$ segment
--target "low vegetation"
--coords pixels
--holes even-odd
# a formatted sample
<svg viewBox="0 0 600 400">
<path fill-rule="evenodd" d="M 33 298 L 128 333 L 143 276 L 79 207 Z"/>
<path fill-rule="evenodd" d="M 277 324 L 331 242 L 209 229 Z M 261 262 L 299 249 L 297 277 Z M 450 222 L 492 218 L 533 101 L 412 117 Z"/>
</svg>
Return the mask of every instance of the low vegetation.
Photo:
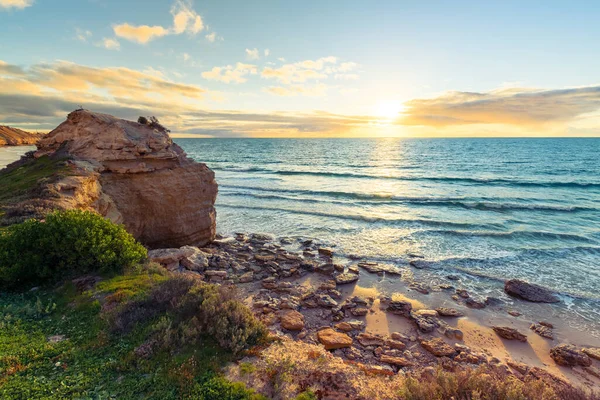
<svg viewBox="0 0 600 400">
<path fill-rule="evenodd" d="M 12 287 L 26 284 L 56 281 L 62 278 L 94 272 L 101 273 L 117 272 L 144 260 L 147 255 L 146 249 L 133 238 L 124 228 L 94 213 L 75 210 L 52 212 L 42 221 L 32 219 L 20 224 L 11 225 L 0 236 L 0 284 Z"/>
<path fill-rule="evenodd" d="M 264 328 L 248 313 L 238 312 L 243 306 L 235 300 L 232 293 L 226 293 L 209 284 L 170 275 L 160 267 L 149 264 L 131 269 L 124 273 L 102 281 L 93 288 L 78 292 L 77 287 L 69 282 L 56 290 L 43 290 L 0 294 L 0 399 L 70 399 L 74 398 L 173 399 L 265 399 L 242 384 L 228 381 L 220 373 L 222 366 L 238 357 L 224 340 L 231 340 L 232 336 L 223 335 L 213 339 L 214 329 L 205 324 L 211 312 L 218 311 L 231 329 L 224 332 L 236 332 L 233 338 L 237 349 L 246 348 L 263 340 Z M 160 307 L 158 311 L 151 311 L 146 307 L 162 300 L 169 304 Z M 168 293 L 181 285 L 173 299 Z M 231 309 L 239 310 L 231 314 L 226 313 Z M 225 304 L 239 304 L 232 308 Z M 212 310 L 215 303 L 221 304 Z"/>
<path fill-rule="evenodd" d="M 30 155 L 16 162 L 4 169 L 0 170 L 0 219 L 0 225 L 6 225 L 21 222 L 28 218 L 40 218 L 52 210 L 52 203 L 46 199 L 53 195 L 48 190 L 49 185 L 70 174 L 71 170 L 67 162 L 67 158 L 58 156 L 43 156 L 37 159 Z"/>
</svg>

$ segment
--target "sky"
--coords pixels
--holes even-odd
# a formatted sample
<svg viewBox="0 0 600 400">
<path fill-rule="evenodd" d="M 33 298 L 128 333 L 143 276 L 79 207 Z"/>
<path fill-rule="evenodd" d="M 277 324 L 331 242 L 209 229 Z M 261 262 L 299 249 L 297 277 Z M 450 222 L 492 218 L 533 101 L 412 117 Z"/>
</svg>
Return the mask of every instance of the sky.
<svg viewBox="0 0 600 400">
<path fill-rule="evenodd" d="M 63 121 L 69 112 L 79 107 L 135 120 L 140 115 L 154 115 L 178 137 L 463 137 L 600 136 L 600 1 L 378 1 L 330 0 L 326 1 L 170 0 L 0 0 L 0 123 L 33 131 L 49 131 Z"/>
</svg>

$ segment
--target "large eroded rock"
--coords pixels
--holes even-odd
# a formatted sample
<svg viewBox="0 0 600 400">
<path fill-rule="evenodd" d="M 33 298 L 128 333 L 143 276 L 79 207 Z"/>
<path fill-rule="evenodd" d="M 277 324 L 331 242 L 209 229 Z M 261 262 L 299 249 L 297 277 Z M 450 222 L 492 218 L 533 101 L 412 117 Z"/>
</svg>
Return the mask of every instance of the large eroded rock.
<svg viewBox="0 0 600 400">
<path fill-rule="evenodd" d="M 95 113 L 85 110 L 78 110 L 69 114 L 67 120 L 39 141 L 36 157 L 57 154 L 64 154 L 83 164 L 87 164 L 96 174 L 100 192 L 91 207 L 114 222 L 124 224 L 128 231 L 144 244 L 152 248 L 161 247 L 180 247 L 184 245 L 203 245 L 215 239 L 215 214 L 214 204 L 217 193 L 217 185 L 212 171 L 204 164 L 189 159 L 181 148 L 171 140 L 167 132 L 149 126 L 103 114 Z"/>
</svg>

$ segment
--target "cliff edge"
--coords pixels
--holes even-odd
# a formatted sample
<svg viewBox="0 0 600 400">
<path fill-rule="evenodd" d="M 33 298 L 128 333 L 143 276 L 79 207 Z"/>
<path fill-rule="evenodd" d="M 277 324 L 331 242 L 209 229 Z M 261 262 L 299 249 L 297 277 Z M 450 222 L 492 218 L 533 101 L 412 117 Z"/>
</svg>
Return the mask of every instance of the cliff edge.
<svg viewBox="0 0 600 400">
<path fill-rule="evenodd" d="M 33 134 L 19 129 L 6 126 L 0 125 L 0 147 L 5 146 L 35 145 L 43 136 L 40 134 Z"/>
<path fill-rule="evenodd" d="M 184 151 L 170 139 L 166 130 L 86 110 L 78 110 L 69 114 L 66 120 L 37 143 L 37 151 L 6 169 L 0 178 L 17 182 L 22 182 L 25 171 L 32 171 L 32 175 L 39 176 L 39 165 L 52 165 L 52 173 L 21 191 L 21 196 L 5 200 L 6 217 L 14 221 L 28 217 L 38 217 L 49 210 L 74 208 L 93 210 L 115 222 L 124 224 L 127 230 L 149 248 L 191 245 L 203 246 L 214 239 L 216 230 L 216 214 L 214 206 L 218 188 L 213 172 L 204 164 L 198 163 L 187 157 Z"/>
</svg>

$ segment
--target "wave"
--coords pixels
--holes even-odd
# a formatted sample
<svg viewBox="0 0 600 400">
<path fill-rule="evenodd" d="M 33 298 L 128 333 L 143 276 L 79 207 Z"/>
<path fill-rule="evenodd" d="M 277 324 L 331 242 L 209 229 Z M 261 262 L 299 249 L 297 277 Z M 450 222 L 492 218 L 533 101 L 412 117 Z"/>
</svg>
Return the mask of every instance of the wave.
<svg viewBox="0 0 600 400">
<path fill-rule="evenodd" d="M 420 231 L 419 233 L 457 236 L 472 237 L 485 237 L 505 239 L 525 238 L 542 239 L 569 240 L 590 243 L 596 243 L 596 241 L 587 237 L 574 234 L 559 233 L 555 232 L 518 230 L 508 231 L 476 231 L 454 230 L 428 230 L 426 231 Z"/>
<path fill-rule="evenodd" d="M 217 204 L 216 208 L 225 208 L 242 209 L 266 211 L 278 211 L 287 213 L 340 219 L 351 220 L 362 222 L 376 223 L 381 222 L 388 224 L 401 223 L 409 223 L 432 226 L 443 226 L 461 228 L 477 228 L 486 227 L 488 228 L 496 226 L 493 224 L 476 224 L 447 221 L 439 221 L 415 218 L 416 219 L 402 218 L 389 218 L 372 216 L 368 216 L 357 214 L 337 214 L 315 211 L 302 210 L 274 207 L 269 207 L 251 206 L 236 204 Z"/>
<path fill-rule="evenodd" d="M 314 171 L 284 170 L 276 170 L 259 167 L 231 168 L 224 168 L 214 167 L 213 169 L 218 171 L 239 172 L 258 172 L 268 174 L 285 175 L 301 175 L 327 177 L 370 179 L 390 179 L 402 181 L 427 181 L 447 183 L 460 183 L 484 185 L 519 186 L 523 187 L 574 188 L 600 188 L 600 182 L 551 181 L 530 181 L 514 180 L 502 178 L 476 178 L 462 177 L 440 176 L 409 176 L 387 175 L 362 174 L 358 173 L 348 172 Z"/>
<path fill-rule="evenodd" d="M 454 207 L 490 211 L 542 211 L 571 213 L 589 211 L 597 211 L 598 208 L 577 206 L 566 206 L 543 204 L 511 203 L 501 203 L 486 201 L 476 201 L 458 197 L 437 197 L 424 197 L 396 196 L 386 193 L 366 193 L 348 192 L 281 189 L 233 185 L 221 185 L 222 188 L 240 189 L 263 192 L 268 192 L 272 194 L 262 194 L 247 192 L 222 192 L 228 196 L 245 197 L 251 197 L 260 199 L 287 200 L 311 203 L 319 203 L 323 202 L 338 203 L 341 201 L 310 198 L 293 197 L 275 193 L 297 194 L 302 195 L 331 197 L 338 199 L 358 200 L 354 204 L 367 204 L 375 202 L 379 204 L 403 204 L 423 206 L 431 206 Z"/>
</svg>

